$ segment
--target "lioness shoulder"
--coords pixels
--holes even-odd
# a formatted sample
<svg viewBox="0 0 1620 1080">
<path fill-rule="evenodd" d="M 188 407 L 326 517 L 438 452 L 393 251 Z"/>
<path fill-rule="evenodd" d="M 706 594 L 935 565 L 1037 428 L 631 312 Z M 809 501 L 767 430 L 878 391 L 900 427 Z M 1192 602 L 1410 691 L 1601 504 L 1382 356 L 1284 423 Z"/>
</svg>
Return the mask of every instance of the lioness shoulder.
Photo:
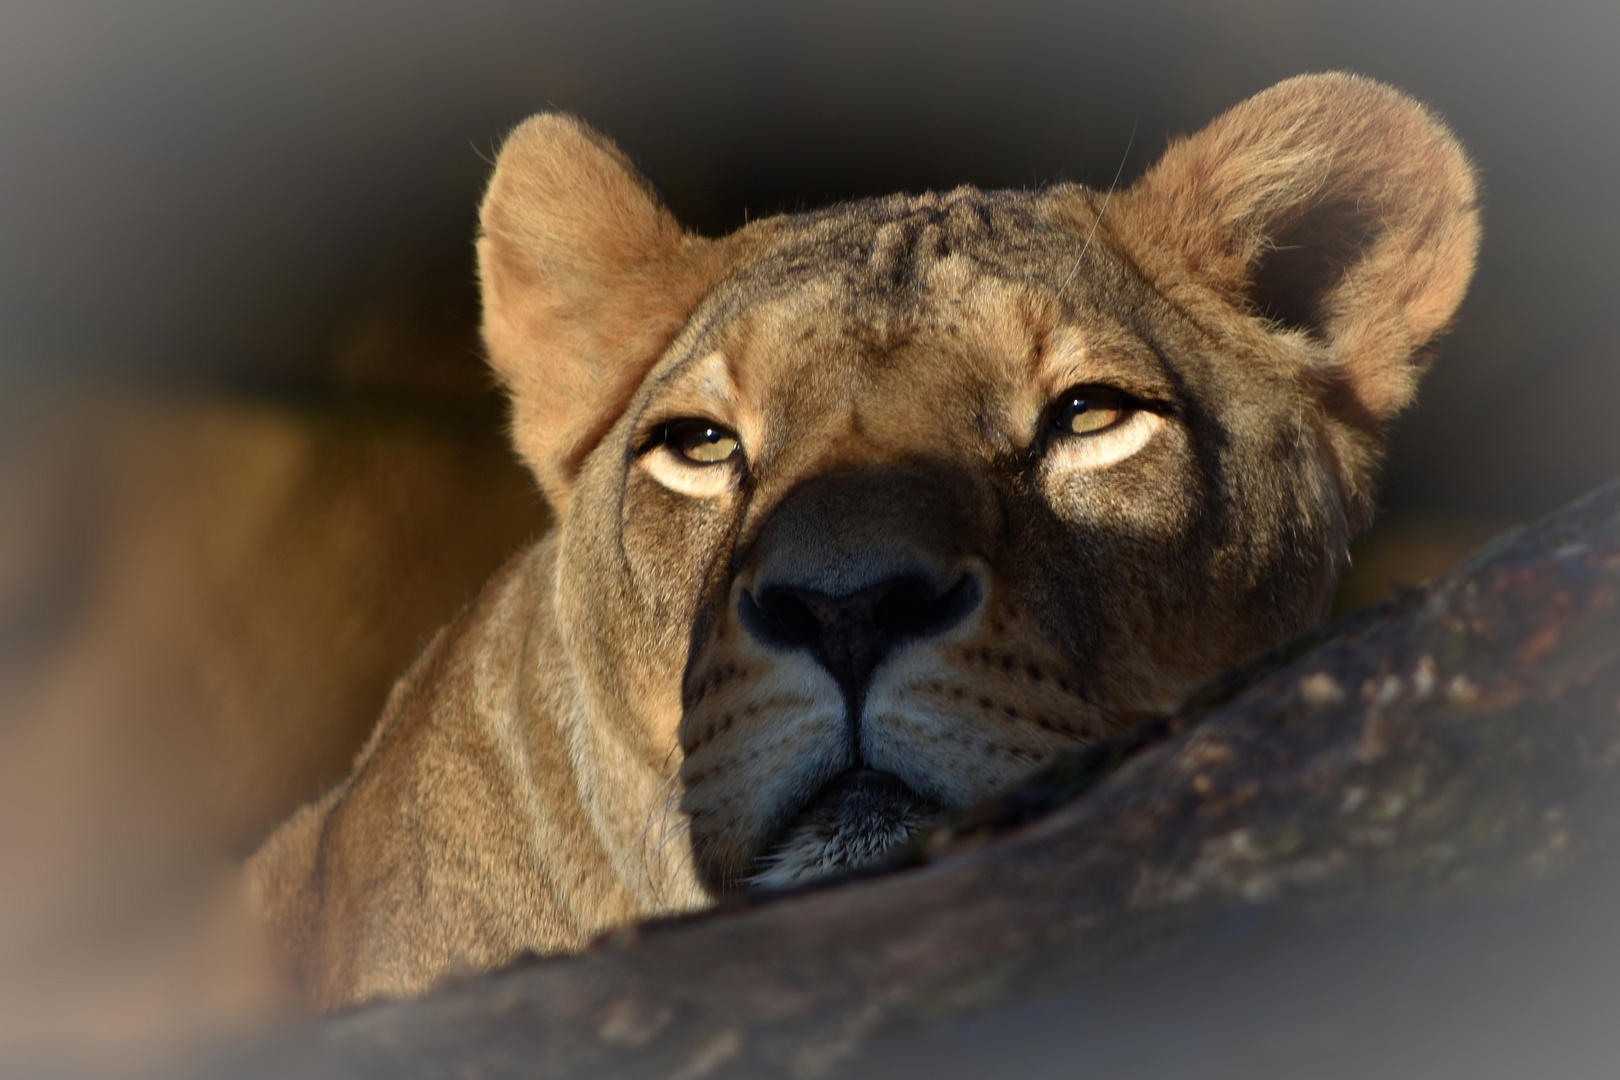
<svg viewBox="0 0 1620 1080">
<path fill-rule="evenodd" d="M 487 351 L 513 402 L 512 438 L 559 516 L 554 533 L 507 565 L 401 680 L 352 776 L 274 835 L 248 868 L 279 949 L 315 1007 L 418 992 L 448 971 L 487 969 L 523 952 L 572 949 L 615 922 L 693 906 L 750 884 L 787 885 L 877 860 L 937 815 L 980 799 L 1053 756 L 1177 699 L 1192 683 L 1322 617 L 1351 535 L 1368 521 L 1384 424 L 1411 400 L 1431 344 L 1453 316 L 1470 279 L 1478 238 L 1473 168 L 1433 113 L 1378 82 L 1337 74 L 1294 78 L 1243 102 L 1165 153 L 1136 185 L 1112 195 L 1065 183 L 1039 190 L 896 195 L 759 221 L 716 241 L 684 232 L 617 148 L 574 118 L 552 113 L 526 121 L 507 139 L 483 204 L 478 247 Z"/>
</svg>

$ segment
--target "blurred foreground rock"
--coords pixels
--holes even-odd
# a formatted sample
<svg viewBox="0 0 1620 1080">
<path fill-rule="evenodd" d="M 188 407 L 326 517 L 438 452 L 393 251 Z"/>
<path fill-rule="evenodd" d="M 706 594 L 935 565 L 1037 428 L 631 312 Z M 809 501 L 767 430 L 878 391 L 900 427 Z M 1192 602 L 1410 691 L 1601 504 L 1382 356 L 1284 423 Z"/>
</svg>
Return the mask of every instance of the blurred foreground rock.
<svg viewBox="0 0 1620 1080">
<path fill-rule="evenodd" d="M 1620 940 L 1612 919 L 1620 902 L 1620 480 L 1541 522 L 1495 541 L 1446 576 L 1391 603 L 1351 614 L 1208 687 L 1177 715 L 1147 722 L 1130 738 L 1060 762 L 1013 794 L 929 838 L 906 869 L 856 882 L 624 931 L 583 956 L 530 963 L 414 1001 L 356 1010 L 215 1059 L 203 1072 L 222 1077 L 495 1077 L 1442 1076 L 1612 1075 L 1620 1066 Z"/>
<path fill-rule="evenodd" d="M 546 513 L 490 415 L 422 407 L 400 396 L 348 394 L 303 401 L 218 396 L 69 399 L 25 427 L 0 425 L 0 1048 L 30 1038 L 111 1040 L 164 1027 L 173 1016 L 217 1014 L 226 996 L 206 974 L 210 948 L 190 911 L 282 817 L 345 775 L 398 671 L 503 559 L 546 526 Z"/>
</svg>

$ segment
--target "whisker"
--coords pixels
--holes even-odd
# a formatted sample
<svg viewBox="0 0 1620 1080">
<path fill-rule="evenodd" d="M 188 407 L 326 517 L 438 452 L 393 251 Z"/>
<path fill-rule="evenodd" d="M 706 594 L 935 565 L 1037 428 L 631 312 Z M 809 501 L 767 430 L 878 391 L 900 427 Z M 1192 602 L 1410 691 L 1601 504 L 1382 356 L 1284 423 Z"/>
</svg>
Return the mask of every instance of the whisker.
<svg viewBox="0 0 1620 1080">
<path fill-rule="evenodd" d="M 662 839 L 653 853 L 654 858 L 660 858 L 664 850 L 672 841 L 689 837 L 691 830 L 690 818 L 681 818 L 673 828 L 666 828 Z"/>
<path fill-rule="evenodd" d="M 492 149 L 488 154 L 484 151 L 475 143 L 471 137 L 468 137 L 468 144 L 478 158 L 492 168 L 496 165 L 495 156 L 497 152 Z"/>
<path fill-rule="evenodd" d="M 692 845 L 688 844 L 681 848 L 681 855 L 678 861 L 673 865 L 673 873 L 678 874 L 689 871 L 695 876 L 695 859 Z"/>
<path fill-rule="evenodd" d="M 1088 250 L 1104 216 L 1122 174 L 1132 146 L 1139 121 L 1139 117 L 1133 124 L 1122 159 L 1091 229 L 1073 266 L 1057 292 L 1060 297 L 1077 272 Z"/>
<path fill-rule="evenodd" d="M 664 884 L 673 876 L 667 873 L 655 874 L 654 867 L 659 866 L 663 849 L 674 836 L 685 834 L 687 820 L 681 817 L 673 828 L 670 823 L 670 816 L 681 793 L 678 776 L 671 776 L 663 785 L 667 792 L 665 798 L 649 811 L 638 845 L 646 855 L 642 862 L 643 873 L 648 886 L 658 903 L 665 903 Z M 649 850 L 655 831 L 659 839 L 656 847 Z"/>
<path fill-rule="evenodd" d="M 677 794 L 676 787 L 679 777 L 670 777 L 661 786 L 666 793 L 664 798 L 648 811 L 648 815 L 639 839 L 639 845 L 644 851 L 656 826 L 662 818 L 667 818 L 670 800 Z"/>
<path fill-rule="evenodd" d="M 673 757 L 677 751 L 681 749 L 680 741 L 678 739 L 671 747 L 662 763 L 662 767 L 667 770 Z"/>
</svg>

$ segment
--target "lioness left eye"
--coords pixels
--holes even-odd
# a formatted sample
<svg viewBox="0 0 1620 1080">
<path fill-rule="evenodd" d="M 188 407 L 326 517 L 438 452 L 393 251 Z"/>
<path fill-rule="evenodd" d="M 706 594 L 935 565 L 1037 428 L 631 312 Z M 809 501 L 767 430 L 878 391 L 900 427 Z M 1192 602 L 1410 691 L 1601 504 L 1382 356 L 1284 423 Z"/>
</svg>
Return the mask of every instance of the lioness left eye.
<svg viewBox="0 0 1620 1080">
<path fill-rule="evenodd" d="M 676 420 L 665 426 L 664 441 L 668 447 L 687 461 L 699 465 L 717 465 L 730 460 L 738 454 L 740 446 L 738 436 L 726 428 L 706 420 L 699 419 Z"/>
<path fill-rule="evenodd" d="M 1104 388 L 1081 387 L 1066 392 L 1056 400 L 1052 415 L 1052 427 L 1062 434 L 1085 435 L 1094 434 L 1115 426 L 1131 411 L 1131 405 L 1124 395 Z"/>
</svg>

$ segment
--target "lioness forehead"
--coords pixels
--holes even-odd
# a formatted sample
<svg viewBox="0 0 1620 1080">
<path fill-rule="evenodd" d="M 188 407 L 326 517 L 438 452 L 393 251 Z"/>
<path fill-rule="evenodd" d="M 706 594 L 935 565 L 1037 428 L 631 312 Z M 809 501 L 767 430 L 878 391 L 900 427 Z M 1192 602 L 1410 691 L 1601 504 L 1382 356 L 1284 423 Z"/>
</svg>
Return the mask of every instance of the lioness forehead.
<svg viewBox="0 0 1620 1080">
<path fill-rule="evenodd" d="M 1079 383 L 1105 383 L 1145 397 L 1168 398 L 1176 381 L 1153 324 L 1167 317 L 1163 303 L 1108 243 L 1065 224 L 1074 207 L 1051 192 L 985 191 L 963 186 L 951 192 L 893 196 L 757 222 L 755 251 L 732 267 L 695 311 L 648 382 L 647 403 L 701 411 L 716 404 L 776 412 L 756 420 L 792 420 L 801 433 L 812 414 L 835 409 L 868 435 L 906 424 L 913 411 L 895 409 L 896 396 L 915 400 L 936 421 L 954 408 L 970 416 L 980 433 L 1010 445 L 1029 441 L 1035 416 L 1052 393 Z"/>
<path fill-rule="evenodd" d="M 1037 192 L 985 191 L 963 186 L 950 192 L 890 196 L 756 222 L 745 231 L 758 237 L 749 257 L 734 266 L 716 290 L 726 298 L 712 312 L 720 318 L 789 293 L 819 287 L 824 295 L 837 295 L 842 313 L 869 326 L 875 339 L 913 332 L 934 323 L 987 279 L 1022 286 L 1048 302 L 1074 311 L 1137 286 L 1123 261 L 1095 235 L 1076 234 L 1076 194 L 1089 203 L 1095 194 L 1070 186 Z"/>
<path fill-rule="evenodd" d="M 967 261 L 977 272 L 1019 278 L 1054 268 L 1064 252 L 1073 258 L 1075 237 L 1052 222 L 1047 192 L 987 191 L 965 186 L 946 193 L 901 194 L 858 201 L 755 223 L 753 229 L 771 236 L 771 244 L 735 276 L 762 291 L 818 277 L 837 277 L 872 304 L 902 305 L 923 300 L 925 289 L 942 287 L 929 279 L 937 269 Z"/>
</svg>

